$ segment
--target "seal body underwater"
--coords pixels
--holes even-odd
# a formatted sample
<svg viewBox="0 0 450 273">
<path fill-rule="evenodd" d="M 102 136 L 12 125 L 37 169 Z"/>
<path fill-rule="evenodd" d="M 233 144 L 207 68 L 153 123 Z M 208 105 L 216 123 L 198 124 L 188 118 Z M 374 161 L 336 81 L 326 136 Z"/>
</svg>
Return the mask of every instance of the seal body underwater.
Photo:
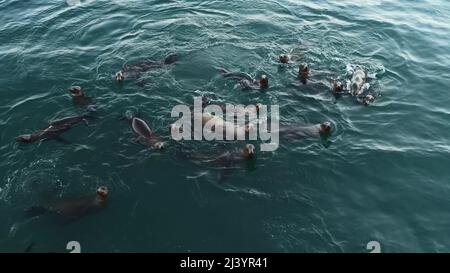
<svg viewBox="0 0 450 273">
<path fill-rule="evenodd" d="M 31 207 L 25 211 L 26 216 L 33 217 L 42 215 L 47 214 L 53 214 L 59 216 L 64 217 L 66 221 L 75 220 L 92 213 L 100 209 L 104 208 L 107 202 L 108 198 L 108 189 L 104 186 L 100 186 L 96 191 L 95 195 L 84 196 L 72 198 L 63 198 L 49 203 L 45 205 Z"/>
<path fill-rule="evenodd" d="M 319 124 L 306 125 L 300 124 L 279 124 L 279 133 L 283 136 L 289 139 L 297 139 L 311 137 L 321 137 L 319 136 L 325 137 L 331 134 L 332 127 L 330 122 L 323 122 Z"/>
<path fill-rule="evenodd" d="M 241 86 L 243 90 L 250 90 L 248 89 L 256 90 L 260 90 L 267 89 L 269 85 L 268 77 L 266 75 L 262 75 L 260 79 L 259 80 L 254 78 L 250 75 L 246 73 L 242 72 L 231 72 L 227 70 L 222 68 L 218 68 L 220 74 L 225 78 L 233 80 L 238 81 Z"/>
<path fill-rule="evenodd" d="M 161 61 L 149 60 L 145 60 L 134 64 L 124 65 L 122 69 L 116 73 L 115 77 L 117 82 L 122 82 L 126 78 L 139 79 L 141 73 L 154 69 L 160 68 L 166 65 L 175 64 L 178 60 L 178 54 L 169 54 L 165 59 Z"/>
<path fill-rule="evenodd" d="M 244 162 L 249 162 L 256 158 L 256 150 L 253 144 L 246 144 L 243 148 L 239 150 L 227 151 L 223 153 L 218 156 L 209 154 L 210 155 L 199 153 L 191 153 L 188 158 L 192 160 L 199 161 L 202 166 L 208 164 L 220 168 L 219 179 L 220 183 L 224 182 L 230 177 L 237 165 Z"/>
<path fill-rule="evenodd" d="M 57 120 L 52 122 L 45 128 L 31 134 L 27 134 L 16 137 L 16 141 L 22 143 L 32 143 L 37 141 L 52 140 L 56 140 L 67 144 L 71 143 L 66 140 L 59 135 L 67 131 L 77 124 L 83 122 L 87 125 L 87 121 L 86 119 L 92 117 L 87 114 L 86 115 L 82 115 L 69 117 Z"/>
</svg>

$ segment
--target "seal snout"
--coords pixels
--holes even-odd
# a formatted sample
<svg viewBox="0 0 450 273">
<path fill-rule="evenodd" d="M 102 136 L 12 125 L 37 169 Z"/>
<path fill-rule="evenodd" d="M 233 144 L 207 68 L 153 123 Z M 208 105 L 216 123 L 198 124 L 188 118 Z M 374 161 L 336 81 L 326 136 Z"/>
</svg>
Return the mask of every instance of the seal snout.
<svg viewBox="0 0 450 273">
<path fill-rule="evenodd" d="M 320 124 L 320 133 L 325 134 L 327 134 L 331 132 L 331 123 L 329 122 L 324 122 Z"/>
<path fill-rule="evenodd" d="M 267 75 L 262 75 L 260 80 L 259 83 L 261 88 L 268 88 L 269 83 Z"/>
<path fill-rule="evenodd" d="M 124 76 L 122 71 L 118 71 L 115 75 L 116 81 L 121 82 L 124 80 Z"/>
<path fill-rule="evenodd" d="M 333 84 L 333 91 L 336 93 L 342 93 L 343 91 L 344 86 L 343 85 L 341 81 L 334 81 Z"/>
<path fill-rule="evenodd" d="M 83 96 L 83 91 L 81 87 L 79 86 L 73 86 L 69 88 L 69 92 L 70 92 L 72 96 L 77 97 Z"/>
<path fill-rule="evenodd" d="M 300 80 L 301 80 L 303 84 L 306 84 L 306 82 L 309 77 L 309 71 L 310 73 L 309 65 L 306 63 L 302 63 L 299 67 L 298 76 Z"/>
<path fill-rule="evenodd" d="M 154 147 L 159 150 L 164 150 L 165 148 L 165 144 L 162 142 L 159 142 L 155 143 Z"/>
<path fill-rule="evenodd" d="M 373 95 L 368 94 L 367 96 L 366 94 L 366 98 L 365 96 L 363 101 L 366 106 L 373 102 L 374 102 L 375 98 Z"/>
<path fill-rule="evenodd" d="M 97 189 L 96 193 L 99 198 L 104 201 L 105 200 L 107 199 L 108 195 L 108 188 L 105 186 L 101 186 L 98 188 Z"/>
<path fill-rule="evenodd" d="M 282 63 L 286 64 L 289 63 L 290 59 L 289 55 L 285 54 L 281 54 L 279 57 L 279 61 Z"/>
<path fill-rule="evenodd" d="M 309 71 L 309 65 L 306 63 L 302 63 L 299 67 L 299 73 L 308 73 Z"/>
<path fill-rule="evenodd" d="M 245 157 L 248 159 L 249 159 L 253 158 L 256 152 L 255 150 L 255 146 L 251 144 L 247 144 L 245 147 L 244 152 Z"/>
</svg>

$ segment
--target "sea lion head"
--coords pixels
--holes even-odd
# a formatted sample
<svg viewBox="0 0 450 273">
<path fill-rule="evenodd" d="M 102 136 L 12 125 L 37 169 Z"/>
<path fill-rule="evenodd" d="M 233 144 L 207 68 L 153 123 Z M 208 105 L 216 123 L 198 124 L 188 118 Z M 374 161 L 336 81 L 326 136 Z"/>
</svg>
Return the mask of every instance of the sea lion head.
<svg viewBox="0 0 450 273">
<path fill-rule="evenodd" d="M 260 80 L 259 81 L 260 87 L 263 88 L 268 88 L 269 81 L 268 83 L 268 77 L 266 75 L 262 75 Z"/>
<path fill-rule="evenodd" d="M 17 137 L 16 136 L 16 141 L 19 142 L 26 143 L 30 143 L 32 140 L 32 136 L 29 134 L 24 134 L 26 135 L 21 135 Z"/>
<path fill-rule="evenodd" d="M 341 81 L 334 81 L 333 84 L 333 91 L 336 93 L 342 93 L 343 91 L 344 86 L 343 85 Z"/>
<path fill-rule="evenodd" d="M 299 73 L 301 74 L 305 74 L 309 73 L 309 65 L 306 63 L 302 63 L 301 65 L 300 63 L 299 69 Z"/>
<path fill-rule="evenodd" d="M 364 99 L 364 103 L 365 105 L 369 105 L 371 103 L 375 100 L 375 97 L 372 95 L 368 94 Z"/>
<path fill-rule="evenodd" d="M 97 188 L 96 192 L 96 196 L 102 201 L 106 201 L 106 200 L 108 196 L 108 188 L 105 186 L 99 186 L 101 187 Z"/>
<path fill-rule="evenodd" d="M 115 75 L 116 81 L 121 82 L 124 80 L 124 76 L 122 71 L 118 71 Z"/>
<path fill-rule="evenodd" d="M 286 64 L 289 63 L 290 59 L 289 55 L 285 54 L 281 54 L 279 57 L 279 61 L 282 63 Z"/>
<path fill-rule="evenodd" d="M 320 126 L 319 133 L 322 134 L 329 134 L 331 131 L 331 123 L 329 122 L 324 122 L 320 124 Z"/>
<path fill-rule="evenodd" d="M 159 150 L 164 150 L 165 148 L 164 142 L 157 142 L 154 144 L 154 148 L 158 149 Z"/>
<path fill-rule="evenodd" d="M 242 152 L 244 158 L 247 159 L 252 159 L 255 155 L 256 151 L 254 145 L 250 144 L 246 144 Z"/>
<path fill-rule="evenodd" d="M 79 86 L 73 86 L 69 88 L 69 91 L 73 97 L 80 97 L 84 95 L 82 88 Z"/>
</svg>

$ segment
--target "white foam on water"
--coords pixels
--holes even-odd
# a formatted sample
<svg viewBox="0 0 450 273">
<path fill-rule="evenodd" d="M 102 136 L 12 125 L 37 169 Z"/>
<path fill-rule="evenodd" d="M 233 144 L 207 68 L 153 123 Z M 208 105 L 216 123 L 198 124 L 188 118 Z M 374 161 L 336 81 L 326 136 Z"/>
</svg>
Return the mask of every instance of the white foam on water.
<svg viewBox="0 0 450 273">
<path fill-rule="evenodd" d="M 70 6 L 75 6 L 81 4 L 81 1 L 79 0 L 66 0 L 66 3 Z"/>
</svg>

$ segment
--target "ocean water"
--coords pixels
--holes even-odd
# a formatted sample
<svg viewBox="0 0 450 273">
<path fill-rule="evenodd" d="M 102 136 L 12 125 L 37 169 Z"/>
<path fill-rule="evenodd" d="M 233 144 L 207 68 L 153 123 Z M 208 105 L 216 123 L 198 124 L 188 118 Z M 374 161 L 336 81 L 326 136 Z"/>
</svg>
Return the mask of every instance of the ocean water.
<svg viewBox="0 0 450 273">
<path fill-rule="evenodd" d="M 68 241 L 79 241 L 83 252 L 369 252 L 366 247 L 369 241 L 378 241 L 382 252 L 450 252 L 450 100 L 448 95 L 450 83 L 450 3 L 445 0 L 296 1 L 292 0 L 246 1 L 126 1 L 0 0 L 0 252 L 65 252 Z M 206 95 L 219 102 L 279 105 L 282 122 L 318 123 L 329 119 L 334 127 L 329 139 L 310 138 L 293 141 L 281 140 L 280 148 L 273 152 L 262 152 L 256 140 L 257 158 L 250 164 L 238 164 L 225 182 L 217 182 L 222 168 L 183 159 L 178 153 L 233 151 L 247 142 L 184 142 L 180 144 L 170 140 L 167 126 L 176 120 L 169 115 L 176 104 L 192 104 L 194 96 Z M 100 184 L 107 186 L 110 192 L 107 207 L 73 222 L 63 224 L 51 214 L 27 219 L 23 211 L 49 198 L 91 195 Z M 95 100 L 96 118 L 89 121 L 89 126 L 78 125 L 63 135 L 73 143 L 68 145 L 53 141 L 23 145 L 15 141 L 16 136 L 42 129 L 52 120 L 86 112 L 85 108 L 73 105 L 67 88 L 78 84 Z M 348 65 L 359 65 L 368 72 L 371 93 L 377 97 L 373 104 L 365 106 L 346 96 L 336 99 L 330 91 L 329 80 L 348 79 Z M 140 114 L 167 143 L 165 152 L 155 152 L 134 143 L 131 128 L 119 118 L 129 111 Z M 180 55 L 179 63 L 144 73 L 141 83 L 129 79 L 119 85 L 113 75 L 124 65 L 148 59 L 161 60 L 171 52 Z M 270 77 L 270 88 L 265 92 L 242 92 L 238 86 L 217 74 L 217 67 Z M 310 64 L 311 76 L 307 84 L 300 83 L 296 76 L 297 66 L 301 61 Z M 279 66 L 276 56 L 287 52 L 296 58 L 291 66 Z"/>
</svg>

